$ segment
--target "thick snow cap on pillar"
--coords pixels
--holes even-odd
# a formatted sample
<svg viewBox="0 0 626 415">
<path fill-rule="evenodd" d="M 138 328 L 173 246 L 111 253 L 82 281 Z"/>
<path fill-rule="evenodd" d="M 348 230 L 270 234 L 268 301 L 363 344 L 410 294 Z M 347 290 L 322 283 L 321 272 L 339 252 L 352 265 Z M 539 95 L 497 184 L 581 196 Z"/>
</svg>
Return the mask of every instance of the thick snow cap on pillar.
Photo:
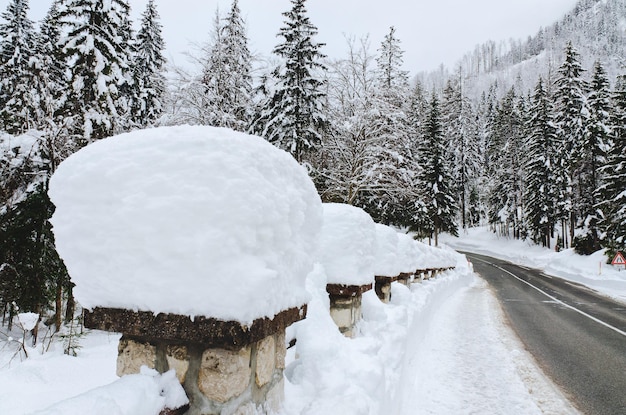
<svg viewBox="0 0 626 415">
<path fill-rule="evenodd" d="M 322 229 L 319 246 L 319 262 L 323 265 L 327 275 L 327 282 L 331 284 L 354 285 L 359 286 L 374 283 L 374 271 L 373 264 L 376 252 L 376 233 L 375 224 L 369 214 L 357 207 L 345 204 L 323 203 L 324 223 Z"/>
<path fill-rule="evenodd" d="M 417 243 L 410 235 L 402 233 L 398 233 L 399 243 L 398 242 L 399 261 L 399 265 L 402 269 L 401 272 L 409 273 L 417 270 L 423 255 L 422 254 L 417 246 Z"/>
<path fill-rule="evenodd" d="M 119 135 L 90 144 L 63 162 L 51 179 L 49 194 L 57 209 L 52 218 L 58 251 L 64 260 L 74 283 L 76 299 L 86 308 L 105 307 L 210 317 L 247 324 L 260 317 L 272 317 L 281 311 L 304 304 L 308 299 L 304 280 L 312 268 L 314 252 L 322 223 L 322 205 L 315 188 L 304 169 L 288 154 L 257 137 L 220 128 L 180 126 L 150 129 Z"/>
<path fill-rule="evenodd" d="M 375 228 L 376 226 L 376 236 L 377 246 L 374 264 L 374 272 L 376 276 L 394 277 L 405 271 L 401 265 L 400 261 L 400 257 L 398 249 L 399 240 L 397 231 L 386 225 L 376 223 Z"/>
</svg>

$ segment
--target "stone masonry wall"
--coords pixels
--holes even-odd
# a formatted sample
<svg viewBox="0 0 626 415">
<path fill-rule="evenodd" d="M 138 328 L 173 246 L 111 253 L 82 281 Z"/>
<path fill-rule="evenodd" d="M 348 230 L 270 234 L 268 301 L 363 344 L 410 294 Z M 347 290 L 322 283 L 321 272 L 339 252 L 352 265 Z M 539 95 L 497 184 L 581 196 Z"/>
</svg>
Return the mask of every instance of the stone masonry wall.
<svg viewBox="0 0 626 415">
<path fill-rule="evenodd" d="M 118 349 L 117 371 L 118 377 L 127 374 L 138 373 L 140 366 L 145 365 L 161 372 L 174 369 L 190 400 L 190 408 L 187 415 L 202 415 L 217 414 L 226 415 L 235 414 L 239 415 L 277 412 L 282 404 L 284 392 L 283 375 L 285 364 L 285 335 L 284 330 L 238 350 L 229 350 L 218 348 L 205 349 L 198 344 L 180 345 L 167 345 L 124 336 L 120 341 Z"/>
</svg>

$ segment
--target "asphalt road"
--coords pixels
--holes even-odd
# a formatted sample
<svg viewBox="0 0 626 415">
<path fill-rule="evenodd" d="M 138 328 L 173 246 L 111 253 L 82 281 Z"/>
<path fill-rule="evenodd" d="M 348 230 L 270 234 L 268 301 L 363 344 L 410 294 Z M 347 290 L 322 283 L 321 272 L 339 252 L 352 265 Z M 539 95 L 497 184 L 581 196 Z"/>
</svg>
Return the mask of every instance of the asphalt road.
<svg viewBox="0 0 626 415">
<path fill-rule="evenodd" d="M 562 390 L 582 413 L 592 415 L 626 415 L 626 305 L 611 300 L 586 287 L 558 278 L 545 275 L 540 271 L 517 266 L 508 262 L 485 256 L 469 253 L 464 253 L 474 266 L 474 270 L 490 284 L 502 305 L 511 326 L 545 372 Z"/>
</svg>

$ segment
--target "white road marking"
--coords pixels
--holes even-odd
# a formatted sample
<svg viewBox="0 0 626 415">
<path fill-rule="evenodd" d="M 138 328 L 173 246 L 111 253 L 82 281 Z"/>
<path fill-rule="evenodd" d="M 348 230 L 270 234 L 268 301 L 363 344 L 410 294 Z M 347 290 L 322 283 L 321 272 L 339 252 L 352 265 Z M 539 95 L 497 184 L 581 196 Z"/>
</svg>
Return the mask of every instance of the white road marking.
<svg viewBox="0 0 626 415">
<path fill-rule="evenodd" d="M 621 335 L 626 337 L 626 332 L 623 331 L 577 308 L 570 305 L 547 293 L 541 289 L 526 281 L 520 278 L 514 274 L 502 268 L 497 265 L 487 261 L 477 258 L 472 259 L 491 265 L 533 288 L 547 297 L 554 301 L 590 319 L 595 322 L 600 324 L 612 330 Z"/>
</svg>

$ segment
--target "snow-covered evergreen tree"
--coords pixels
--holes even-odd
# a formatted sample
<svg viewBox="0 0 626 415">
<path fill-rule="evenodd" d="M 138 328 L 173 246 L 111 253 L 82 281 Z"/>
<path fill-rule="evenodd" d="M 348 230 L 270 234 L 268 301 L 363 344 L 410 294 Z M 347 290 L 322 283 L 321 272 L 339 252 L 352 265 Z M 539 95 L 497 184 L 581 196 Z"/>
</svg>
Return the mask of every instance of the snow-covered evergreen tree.
<svg viewBox="0 0 626 415">
<path fill-rule="evenodd" d="M 623 189 L 626 189 L 626 75 L 619 76 L 613 94 L 613 109 L 611 120 L 612 127 L 610 144 L 606 162 L 600 169 L 601 185 L 596 193 L 598 200 L 597 207 L 601 215 L 598 225 L 603 239 L 602 245 L 607 248 L 607 253 L 610 261 L 617 251 L 626 252 L 626 193 Z"/>
<path fill-rule="evenodd" d="M 521 216 L 521 209 L 523 205 L 523 188 L 524 138 L 524 123 L 521 106 L 522 100 L 512 87 L 500 102 L 495 112 L 490 134 L 489 161 L 493 166 L 492 186 L 490 190 L 489 201 L 489 223 L 501 226 L 501 233 L 508 235 L 511 227 L 515 238 L 522 237 L 523 218 Z"/>
<path fill-rule="evenodd" d="M 273 53 L 284 59 L 284 66 L 275 71 L 277 85 L 262 107 L 252 126 L 252 131 L 258 133 L 276 146 L 291 153 L 298 162 L 304 163 L 310 159 L 309 153 L 316 150 L 321 145 L 322 131 L 328 126 L 323 106 L 325 102 L 324 82 L 319 73 L 325 71 L 326 67 L 321 61 L 324 57 L 320 50 L 323 45 L 313 40 L 318 30 L 310 21 L 305 6 L 306 0 L 291 0 L 292 7 L 290 11 L 283 13 L 286 19 L 278 34 L 285 40 L 274 48 Z"/>
<path fill-rule="evenodd" d="M 586 83 L 582 77 L 583 69 L 580 63 L 578 53 L 570 41 L 565 48 L 565 60 L 559 69 L 555 84 L 554 98 L 555 104 L 558 145 L 555 153 L 559 156 L 555 164 L 555 176 L 558 192 L 557 212 L 562 224 L 562 232 L 566 237 L 566 223 L 569 223 L 569 240 L 573 241 L 576 222 L 576 215 L 579 209 L 581 192 L 587 189 L 582 189 L 581 184 L 575 174 L 578 163 L 576 156 L 584 140 L 586 116 Z M 568 246 L 567 239 L 563 245 Z"/>
<path fill-rule="evenodd" d="M 214 39 L 206 60 L 201 81 L 207 105 L 207 118 L 210 125 L 227 127 L 242 131 L 248 128 L 250 121 L 250 102 L 252 94 L 251 63 L 252 58 L 248 46 L 245 24 L 238 5 L 238 1 L 234 0 L 230 10 L 225 19 L 221 19 L 217 11 L 214 23 Z"/>
<path fill-rule="evenodd" d="M 68 0 L 60 17 L 67 30 L 67 34 L 61 41 L 65 55 L 70 63 L 70 85 L 65 107 L 65 114 L 74 118 L 75 131 L 81 144 L 105 137 L 120 131 L 125 125 L 123 117 L 128 110 L 128 95 L 124 92 L 129 90 L 128 46 L 124 41 L 125 25 L 128 21 L 129 6 L 125 0 Z"/>
<path fill-rule="evenodd" d="M 458 80 L 449 80 L 444 91 L 442 103 L 442 118 L 444 122 L 444 132 L 449 150 L 450 162 L 453 167 L 453 175 L 455 179 L 458 202 L 461 215 L 461 226 L 467 229 L 467 200 L 471 184 L 476 179 L 480 155 L 478 129 L 477 121 L 471 101 L 462 92 L 462 79 L 460 75 Z"/>
<path fill-rule="evenodd" d="M 21 133 L 35 126 L 37 115 L 37 101 L 32 89 L 34 75 L 31 60 L 35 47 L 35 36 L 33 23 L 28 17 L 29 4 L 28 0 L 11 0 L 6 10 L 1 15 L 4 22 L 0 23 L 0 121 L 4 130 L 13 134 Z"/>
<path fill-rule="evenodd" d="M 424 138 L 419 150 L 419 160 L 422 167 L 419 176 L 419 181 L 422 192 L 422 199 L 432 223 L 432 231 L 436 246 L 438 242 L 438 235 L 443 232 L 448 232 L 456 236 L 459 232 L 455 222 L 456 208 L 456 199 L 454 191 L 454 180 L 447 162 L 445 138 L 443 134 L 442 121 L 439 105 L 439 100 L 433 92 L 428 114 L 424 126 Z"/>
<path fill-rule="evenodd" d="M 33 88 L 38 99 L 38 111 L 37 120 L 38 128 L 46 130 L 57 124 L 62 124 L 63 120 L 56 118 L 57 112 L 62 107 L 63 92 L 66 88 L 64 73 L 67 67 L 59 43 L 61 36 L 61 30 L 59 18 L 61 0 L 55 0 L 42 21 L 36 39 L 35 55 L 32 61 L 34 69 Z"/>
<path fill-rule="evenodd" d="M 134 124 L 143 127 L 154 125 L 162 113 L 164 106 L 164 98 L 166 91 L 166 84 L 163 71 L 166 60 L 163 55 L 165 45 L 163 40 L 160 19 L 154 0 L 149 0 L 142 15 L 141 26 L 137 34 L 137 40 L 133 71 L 133 78 L 136 83 L 137 97 L 133 103 L 132 120 Z"/>
<path fill-rule="evenodd" d="M 553 120 L 553 108 L 544 86 L 543 78 L 540 78 L 534 92 L 530 108 L 529 133 L 526 142 L 526 160 L 525 167 L 526 184 L 524 192 L 526 226 L 533 241 L 549 248 L 555 222 L 555 194 L 553 172 L 553 163 L 556 140 L 556 131 Z"/>
<path fill-rule="evenodd" d="M 587 99 L 588 114 L 583 142 L 578 147 L 576 157 L 577 162 L 575 175 L 578 179 L 580 188 L 578 212 L 580 220 L 578 226 L 586 230 L 586 235 L 576 242 L 577 251 L 587 254 L 594 252 L 600 248 L 600 242 L 597 228 L 598 216 L 596 209 L 597 197 L 597 191 L 600 184 L 598 169 L 604 164 L 611 133 L 610 120 L 611 107 L 610 98 L 610 85 L 602 64 L 598 61 L 594 66 L 589 95 Z"/>
</svg>

